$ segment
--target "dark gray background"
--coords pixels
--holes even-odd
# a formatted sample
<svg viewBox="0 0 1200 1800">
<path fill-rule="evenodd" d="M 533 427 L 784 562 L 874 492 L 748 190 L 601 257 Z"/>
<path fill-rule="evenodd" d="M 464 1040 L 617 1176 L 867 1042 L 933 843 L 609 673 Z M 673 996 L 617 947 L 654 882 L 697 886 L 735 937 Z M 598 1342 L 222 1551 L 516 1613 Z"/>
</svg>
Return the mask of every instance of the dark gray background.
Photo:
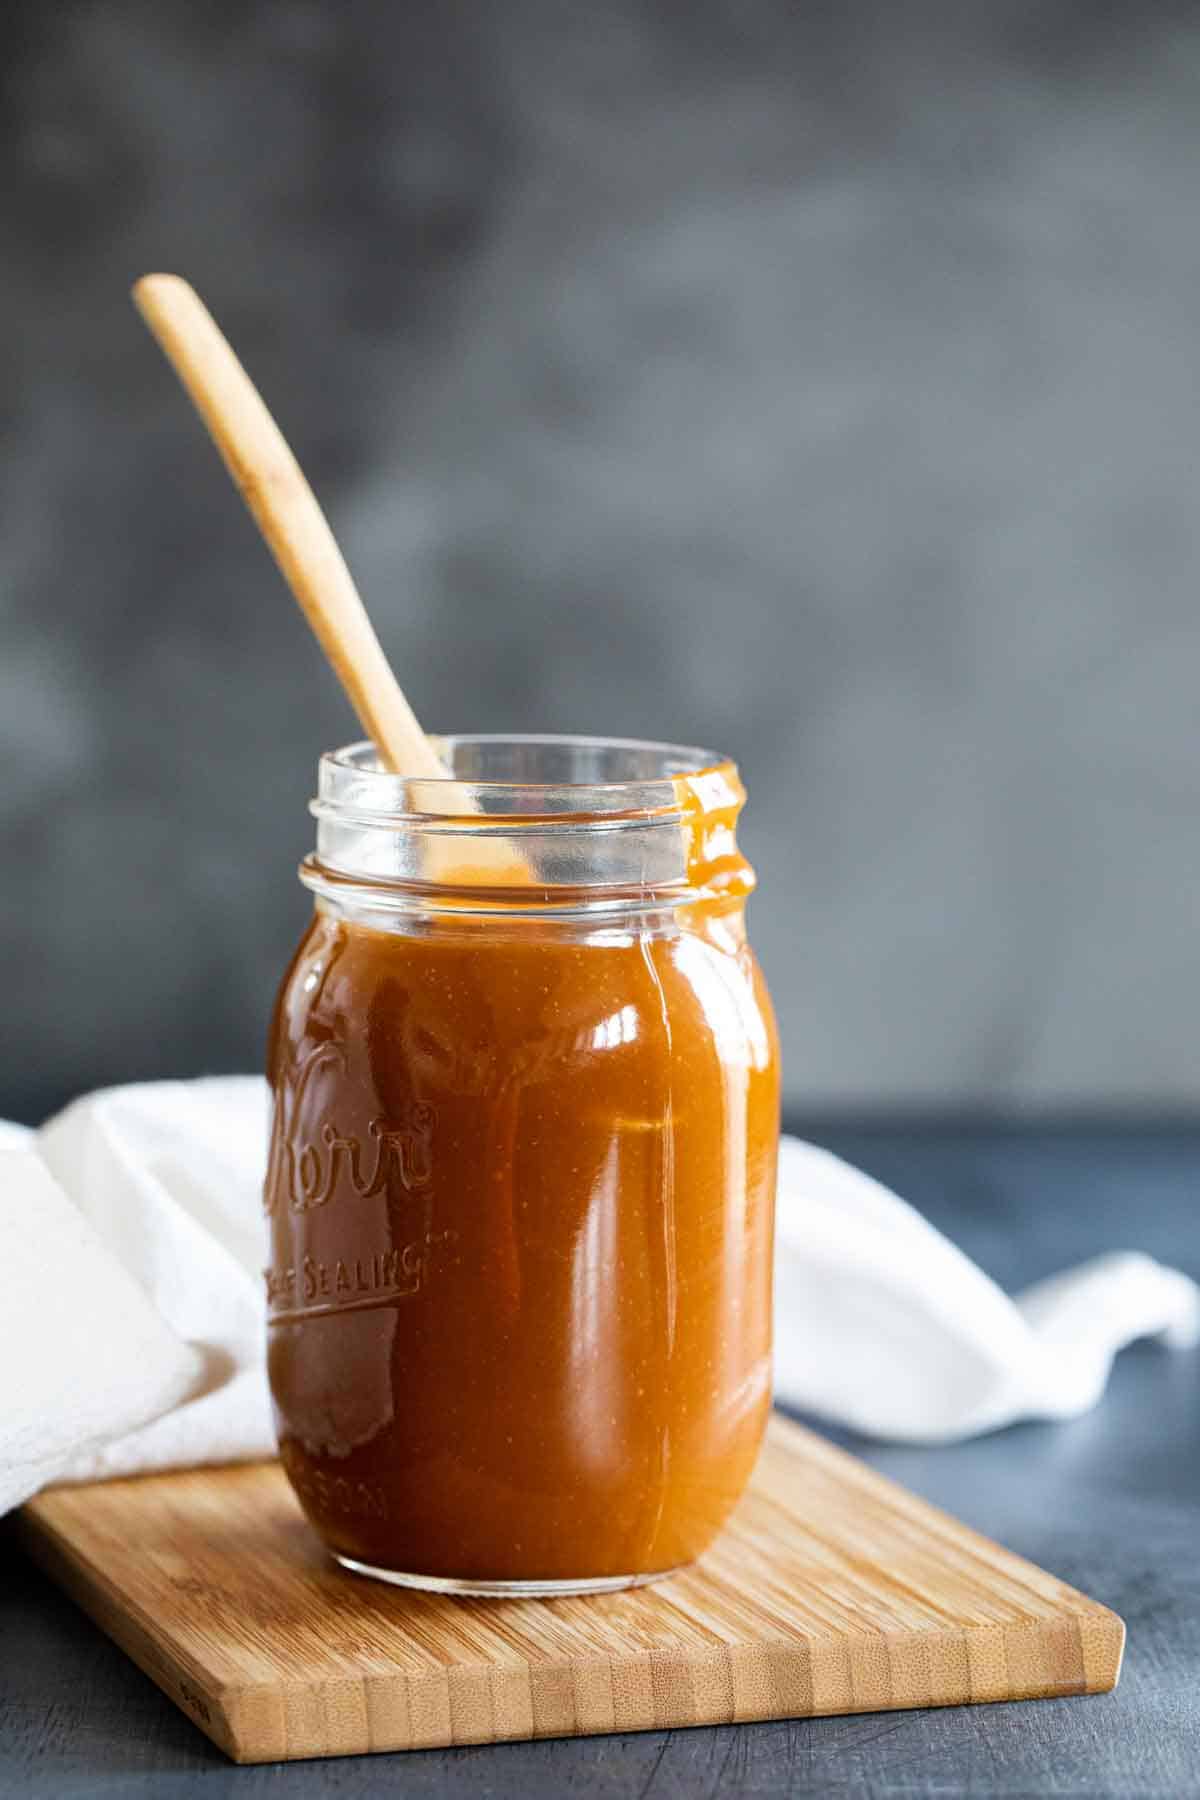
<svg viewBox="0 0 1200 1800">
<path fill-rule="evenodd" d="M 407 4 L 12 5 L 1 13 L 0 789 L 4 978 L 0 1111 L 31 1118 L 94 1083 L 256 1064 L 271 992 L 305 909 L 293 878 L 318 751 L 353 734 L 352 720 L 175 384 L 125 298 L 130 279 L 156 265 L 188 274 L 228 329 L 317 482 L 413 702 L 431 727 L 605 731 L 697 740 L 737 754 L 753 797 L 744 835 L 763 879 L 752 922 L 782 1013 L 790 1107 L 1192 1108 L 1197 1092 L 1196 888 L 1200 878 L 1200 492 L 1199 12 L 1186 6 L 959 0 L 896 7 L 767 0 L 420 0 Z"/>
</svg>

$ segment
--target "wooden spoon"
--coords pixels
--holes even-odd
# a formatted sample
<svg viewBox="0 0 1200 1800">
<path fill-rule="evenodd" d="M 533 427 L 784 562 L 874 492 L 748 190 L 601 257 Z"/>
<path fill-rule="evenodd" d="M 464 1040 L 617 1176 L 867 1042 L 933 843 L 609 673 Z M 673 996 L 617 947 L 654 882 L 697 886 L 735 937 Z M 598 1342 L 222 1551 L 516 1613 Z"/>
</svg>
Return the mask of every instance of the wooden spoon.
<svg viewBox="0 0 1200 1800">
<path fill-rule="evenodd" d="M 449 775 L 420 726 L 382 650 L 346 564 L 318 502 L 275 421 L 206 307 L 188 283 L 173 274 L 148 274 L 133 286 L 133 299 L 203 419 L 231 475 L 385 767 L 408 777 L 445 778 Z"/>
</svg>

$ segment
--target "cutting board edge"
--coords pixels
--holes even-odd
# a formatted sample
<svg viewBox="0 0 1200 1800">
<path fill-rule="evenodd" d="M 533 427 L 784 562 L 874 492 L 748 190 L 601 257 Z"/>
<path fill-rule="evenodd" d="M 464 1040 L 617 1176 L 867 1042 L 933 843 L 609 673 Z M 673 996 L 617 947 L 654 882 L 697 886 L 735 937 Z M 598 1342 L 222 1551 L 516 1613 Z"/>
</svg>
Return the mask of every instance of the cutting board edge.
<svg viewBox="0 0 1200 1800">
<path fill-rule="evenodd" d="M 883 1701 L 802 1707 L 782 1700 L 718 1710 L 700 1717 L 656 1708 L 653 1716 L 624 1715 L 602 1725 L 579 1720 L 510 1730 L 447 1730 L 426 1736 L 408 1732 L 391 1736 L 355 1733 L 340 1741 L 326 1733 L 319 1744 L 290 1741 L 285 1728 L 270 1736 L 263 1732 L 263 1715 L 279 1714 L 291 1690 L 303 1704 L 343 1700 L 342 1683 L 316 1685 L 300 1681 L 227 1690 L 228 1709 L 223 1713 L 224 1738 L 211 1737 L 239 1764 L 310 1760 L 339 1756 L 634 1733 L 929 1709 L 1101 1696 L 1118 1685 L 1126 1636 L 1125 1623 L 1109 1609 L 1092 1604 L 1085 1617 L 1094 1634 L 1083 1681 L 1002 1683 L 993 1692 L 967 1691 L 954 1684 Z M 738 1653 L 759 1663 L 763 1686 L 787 1689 L 790 1673 L 811 1682 L 814 1671 L 812 1644 L 782 1637 Z M 448 1670 L 373 1677 L 375 1687 L 404 1694 L 410 1718 L 414 1692 L 443 1699 L 442 1713 L 452 1716 L 453 1702 Z M 676 1657 L 649 1650 L 574 1659 L 570 1667 L 576 1677 L 592 1669 L 629 1675 L 636 1666 L 667 1677 Z M 894 1634 L 896 1642 L 910 1645 L 915 1636 L 927 1647 L 961 1645 L 964 1637 L 983 1636 L 990 1627 L 964 1633 L 953 1629 Z M 730 1647 L 725 1646 L 706 1657 L 692 1656 L 687 1665 L 689 1676 L 728 1660 Z M 485 1681 L 496 1672 L 491 1664 L 457 1665 L 456 1673 Z M 830 1661 L 837 1661 L 837 1647 L 825 1645 Z M 743 1666 L 742 1676 L 754 1685 L 753 1673 Z M 1022 1627 L 1003 1628 L 1006 1639 Z M 1045 1637 L 1033 1622 L 1028 1631 Z"/>
</svg>

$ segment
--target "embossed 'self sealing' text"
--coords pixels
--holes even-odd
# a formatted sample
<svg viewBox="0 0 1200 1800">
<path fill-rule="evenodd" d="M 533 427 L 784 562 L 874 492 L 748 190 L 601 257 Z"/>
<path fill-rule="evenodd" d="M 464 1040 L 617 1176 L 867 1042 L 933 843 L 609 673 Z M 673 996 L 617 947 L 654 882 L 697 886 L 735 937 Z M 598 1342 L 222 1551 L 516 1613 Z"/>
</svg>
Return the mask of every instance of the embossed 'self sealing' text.
<svg viewBox="0 0 1200 1800">
<path fill-rule="evenodd" d="M 364 1297 L 379 1295 L 397 1299 L 413 1296 L 421 1289 L 429 1269 L 429 1252 L 454 1241 L 455 1232 L 427 1233 L 423 1239 L 362 1256 L 321 1261 L 307 1254 L 298 1265 L 284 1268 L 268 1268 L 263 1271 L 268 1306 L 274 1316 L 316 1306 L 324 1310 L 322 1303 L 349 1303 Z"/>
</svg>

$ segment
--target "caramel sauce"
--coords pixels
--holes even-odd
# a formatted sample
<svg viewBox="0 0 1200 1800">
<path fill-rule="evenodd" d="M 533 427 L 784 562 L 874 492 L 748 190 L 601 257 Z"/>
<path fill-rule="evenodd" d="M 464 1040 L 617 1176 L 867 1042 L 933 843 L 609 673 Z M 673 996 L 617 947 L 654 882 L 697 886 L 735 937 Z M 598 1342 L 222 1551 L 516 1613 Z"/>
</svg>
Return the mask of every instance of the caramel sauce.
<svg viewBox="0 0 1200 1800">
<path fill-rule="evenodd" d="M 376 930 L 319 908 L 280 991 L 268 1060 L 276 1107 L 266 1199 L 271 1229 L 269 1366 L 283 1461 L 309 1518 L 334 1551 L 380 1568 L 465 1581 L 583 1580 L 657 1573 L 692 1560 L 715 1536 L 748 1480 L 770 1403 L 772 1213 L 778 1118 L 777 1046 L 769 999 L 741 926 L 748 872 L 731 845 L 738 795 L 725 822 L 696 802 L 690 876 L 708 897 L 675 910 L 665 927 L 436 912 L 403 929 Z"/>
</svg>

